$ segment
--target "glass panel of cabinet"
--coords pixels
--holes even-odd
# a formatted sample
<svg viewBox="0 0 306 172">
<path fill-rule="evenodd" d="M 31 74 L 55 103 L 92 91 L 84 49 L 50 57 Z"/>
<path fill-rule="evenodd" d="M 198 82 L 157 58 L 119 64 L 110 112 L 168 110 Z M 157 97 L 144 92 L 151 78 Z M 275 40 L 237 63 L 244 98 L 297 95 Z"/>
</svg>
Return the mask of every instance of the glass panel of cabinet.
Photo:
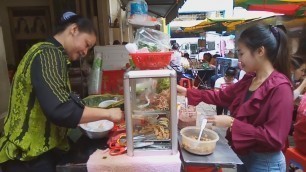
<svg viewBox="0 0 306 172">
<path fill-rule="evenodd" d="M 165 70 L 150 70 L 130 71 L 125 73 L 124 78 L 125 117 L 127 130 L 127 154 L 130 156 L 145 155 L 150 155 L 173 154 L 177 154 L 177 111 L 176 72 L 173 70 L 163 69 Z"/>
</svg>

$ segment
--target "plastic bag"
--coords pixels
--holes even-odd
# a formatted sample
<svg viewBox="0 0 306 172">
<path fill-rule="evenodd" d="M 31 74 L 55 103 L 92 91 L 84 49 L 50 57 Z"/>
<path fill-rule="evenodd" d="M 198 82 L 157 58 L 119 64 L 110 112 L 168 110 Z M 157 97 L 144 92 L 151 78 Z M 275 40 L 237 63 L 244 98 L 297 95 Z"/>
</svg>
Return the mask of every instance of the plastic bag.
<svg viewBox="0 0 306 172">
<path fill-rule="evenodd" d="M 181 129 L 188 126 L 195 126 L 196 124 L 197 113 L 196 108 L 195 106 L 188 105 L 187 108 L 181 105 L 180 105 L 178 109 L 178 128 Z"/>
<path fill-rule="evenodd" d="M 90 73 L 88 81 L 88 94 L 90 95 L 101 94 L 101 90 L 102 74 L 102 69 L 101 71 L 102 63 L 102 55 L 101 53 L 97 53 L 95 57 L 94 56 L 94 60 L 91 72 Z"/>
<path fill-rule="evenodd" d="M 143 27 L 137 30 L 134 43 L 137 45 L 139 50 L 143 48 L 147 48 L 149 52 L 168 52 L 171 47 L 170 44 L 170 36 L 160 31 L 154 30 L 149 28 L 145 28 Z"/>
<path fill-rule="evenodd" d="M 147 4 L 145 0 L 133 0 L 132 2 L 131 0 L 130 7 L 131 11 L 131 15 L 147 15 L 148 13 L 148 8 Z"/>
<path fill-rule="evenodd" d="M 155 17 L 149 16 L 148 13 L 148 6 L 145 0 L 132 0 L 134 1 L 129 1 L 129 3 L 127 5 L 127 22 L 134 25 L 145 26 L 154 26 L 160 24 Z"/>
<path fill-rule="evenodd" d="M 129 19 L 136 16 L 138 17 L 142 17 L 142 18 L 146 19 L 148 12 L 148 7 L 146 1 L 142 0 L 132 0 L 134 1 L 129 1 L 128 5 L 127 6 L 127 16 L 128 14 L 127 18 Z"/>
</svg>

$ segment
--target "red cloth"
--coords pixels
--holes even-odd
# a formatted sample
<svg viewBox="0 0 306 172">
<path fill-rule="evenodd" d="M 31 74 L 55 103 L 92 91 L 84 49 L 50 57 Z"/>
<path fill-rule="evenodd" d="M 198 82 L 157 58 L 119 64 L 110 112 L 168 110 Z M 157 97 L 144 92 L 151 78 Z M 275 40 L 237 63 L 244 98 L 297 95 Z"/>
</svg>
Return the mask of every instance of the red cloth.
<svg viewBox="0 0 306 172">
<path fill-rule="evenodd" d="M 226 89 L 218 91 L 210 90 L 187 89 L 187 95 L 189 104 L 196 105 L 202 101 L 206 103 L 229 108 L 231 115 L 235 118 L 231 132 L 228 129 L 227 136 L 228 141 L 237 154 L 242 155 L 246 154 L 250 151 L 261 152 L 269 152 L 281 150 L 285 145 L 290 128 L 292 119 L 293 107 L 293 91 L 289 80 L 282 74 L 276 71 L 274 71 L 261 85 L 245 103 L 244 101 L 247 92 L 255 74 L 248 74 L 241 80 L 235 84 L 228 86 Z"/>
<path fill-rule="evenodd" d="M 296 148 L 299 152 L 305 155 L 306 155 L 306 146 L 305 148 L 306 142 L 306 94 L 304 94 L 300 103 L 297 113 L 298 113 L 297 116 L 296 122 L 294 125 L 294 130 L 293 137 L 295 142 Z"/>
<path fill-rule="evenodd" d="M 300 5 L 292 4 L 262 4 L 264 5 L 258 4 L 251 4 L 253 5 L 249 5 L 248 10 L 259 11 L 267 11 L 272 12 L 279 13 L 287 15 L 295 15 L 295 14 L 299 9 L 301 7 Z"/>
</svg>

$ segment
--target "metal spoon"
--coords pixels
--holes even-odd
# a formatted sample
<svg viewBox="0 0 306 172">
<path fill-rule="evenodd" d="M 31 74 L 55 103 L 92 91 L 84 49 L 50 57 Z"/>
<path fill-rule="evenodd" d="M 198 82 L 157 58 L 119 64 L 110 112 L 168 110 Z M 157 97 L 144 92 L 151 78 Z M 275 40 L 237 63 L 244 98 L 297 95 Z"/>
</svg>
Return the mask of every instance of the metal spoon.
<svg viewBox="0 0 306 172">
<path fill-rule="evenodd" d="M 201 126 L 200 132 L 198 138 L 197 142 L 198 141 L 199 142 L 202 135 L 204 129 L 207 123 L 207 119 L 204 118 L 202 121 Z"/>
</svg>

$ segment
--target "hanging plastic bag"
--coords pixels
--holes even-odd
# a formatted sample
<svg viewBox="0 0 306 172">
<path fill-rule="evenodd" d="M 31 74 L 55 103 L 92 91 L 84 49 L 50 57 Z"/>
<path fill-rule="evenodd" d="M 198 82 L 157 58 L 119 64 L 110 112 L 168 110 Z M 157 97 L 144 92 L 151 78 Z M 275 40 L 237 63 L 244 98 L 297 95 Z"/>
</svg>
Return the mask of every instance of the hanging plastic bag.
<svg viewBox="0 0 306 172">
<path fill-rule="evenodd" d="M 133 0 L 132 2 L 131 0 L 130 6 L 131 10 L 131 14 L 132 16 L 135 15 L 147 15 L 148 13 L 148 8 L 147 4 L 145 0 Z"/>
<path fill-rule="evenodd" d="M 94 59 L 91 72 L 90 73 L 88 81 L 88 94 L 90 95 L 101 94 L 101 90 L 102 74 L 102 69 L 101 71 L 102 65 L 102 55 L 101 53 L 97 53 L 94 58 Z"/>
<path fill-rule="evenodd" d="M 149 52 L 168 52 L 171 47 L 170 42 L 170 37 L 169 35 L 157 30 L 141 27 L 143 28 L 141 28 L 137 30 L 134 43 L 137 45 L 139 50 L 144 49 L 142 48 L 147 48 Z"/>
<path fill-rule="evenodd" d="M 142 0 L 134 0 L 129 2 L 127 6 L 127 19 L 128 19 L 134 23 L 140 23 L 145 21 L 146 19 L 147 21 L 148 7 L 146 1 Z"/>
</svg>

